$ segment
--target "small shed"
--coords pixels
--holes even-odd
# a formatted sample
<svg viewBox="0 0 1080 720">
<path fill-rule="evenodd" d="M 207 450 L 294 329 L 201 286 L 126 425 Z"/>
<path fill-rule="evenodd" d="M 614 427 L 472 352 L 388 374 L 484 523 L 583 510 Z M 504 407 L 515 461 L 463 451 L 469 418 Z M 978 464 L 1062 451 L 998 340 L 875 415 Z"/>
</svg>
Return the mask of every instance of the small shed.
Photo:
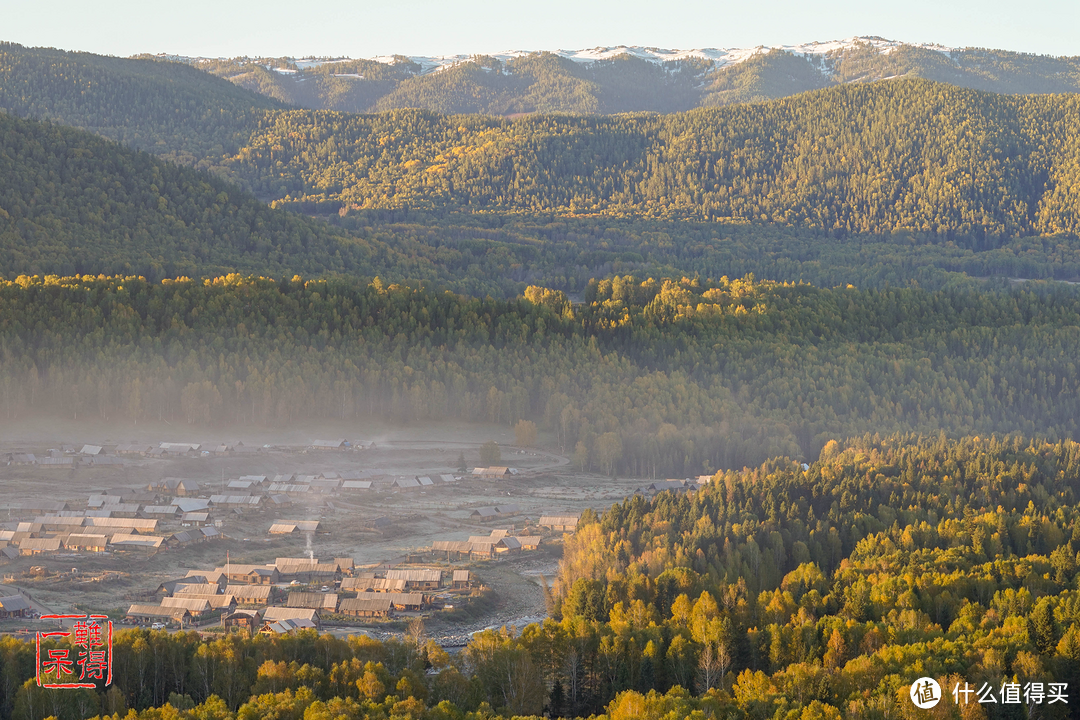
<svg viewBox="0 0 1080 720">
<path fill-rule="evenodd" d="M 160 605 L 138 604 L 132 604 L 126 616 L 138 623 L 161 622 L 177 622 L 182 626 L 191 622 L 191 613 L 184 607 L 164 607 Z"/>
<path fill-rule="evenodd" d="M 392 610 L 392 600 L 388 597 L 369 597 L 363 597 L 343 599 L 340 604 L 339 613 L 357 617 L 388 617 Z"/>
<path fill-rule="evenodd" d="M 517 538 L 513 537 L 503 537 L 496 542 L 494 547 L 496 554 L 513 553 L 519 552 L 521 549 L 521 545 Z"/>
<path fill-rule="evenodd" d="M 101 534 L 93 534 L 71 533 L 64 542 L 65 546 L 69 549 L 77 551 L 90 552 L 103 552 L 107 549 L 108 541 L 108 536 Z"/>
<path fill-rule="evenodd" d="M 263 618 L 264 622 L 276 622 L 282 620 L 305 620 L 313 623 L 316 628 L 320 625 L 319 611 L 317 609 L 303 608 L 293 608 L 275 606 L 264 609 Z"/>
<path fill-rule="evenodd" d="M 442 573 L 440 569 L 425 568 L 389 569 L 386 574 L 386 580 L 403 580 L 407 589 L 412 590 L 416 589 L 429 590 L 439 589 L 442 582 Z"/>
<path fill-rule="evenodd" d="M 290 634 L 301 630 L 310 629 L 318 629 L 318 624 L 314 621 L 303 619 L 287 619 L 289 618 L 271 622 L 264 621 L 259 634 L 270 635 Z"/>
<path fill-rule="evenodd" d="M 210 522 L 208 512 L 202 511 L 200 512 L 186 512 L 182 514 L 181 519 L 182 526 L 189 527 L 194 527 L 198 528 L 202 527 Z"/>
<path fill-rule="evenodd" d="M 511 476 L 511 470 L 509 467 L 497 466 L 492 467 L 480 468 L 474 468 L 472 472 L 473 476 L 486 477 L 494 477 L 499 478 Z"/>
<path fill-rule="evenodd" d="M 541 542 L 541 536 L 518 536 L 517 539 L 521 546 L 521 549 L 525 551 L 530 551 L 537 550 Z"/>
<path fill-rule="evenodd" d="M 311 447 L 317 450 L 343 450 L 348 448 L 350 444 L 346 439 L 338 439 L 334 440 L 313 440 Z"/>
<path fill-rule="evenodd" d="M 273 588 L 268 585 L 228 585 L 225 590 L 226 593 L 234 596 L 237 601 L 238 605 L 260 606 L 264 606 L 268 605 L 271 598 Z"/>
<path fill-rule="evenodd" d="M 25 538 L 18 544 L 20 555 L 29 556 L 41 554 L 58 552 L 61 546 L 61 542 L 60 538 Z"/>
<path fill-rule="evenodd" d="M 275 567 L 262 565 L 236 564 L 231 563 L 227 566 L 219 569 L 224 571 L 230 583 L 257 585 L 271 585 L 281 582 L 281 575 Z"/>
<path fill-rule="evenodd" d="M 194 498 L 178 498 L 173 500 L 171 504 L 176 505 L 183 513 L 208 511 L 210 505 L 210 501 L 206 499 Z"/>
<path fill-rule="evenodd" d="M 543 515 L 537 524 L 541 527 L 546 527 L 554 531 L 575 531 L 580 516 L 576 514 L 565 513 L 561 514 Z"/>
<path fill-rule="evenodd" d="M 113 535 L 109 543 L 110 547 L 114 549 L 127 550 L 135 549 L 152 550 L 158 550 L 166 539 L 162 536 L 139 535 L 122 533 L 119 532 Z"/>
<path fill-rule="evenodd" d="M 372 578 L 347 578 L 342 581 L 341 589 L 355 591 L 359 593 L 372 592 L 380 593 L 391 592 L 404 592 L 406 589 L 406 582 L 402 579 Z"/>
<path fill-rule="evenodd" d="M 4 618 L 29 617 L 32 612 L 32 607 L 26 598 L 21 595 L 12 595 L 14 596 L 0 597 L 0 618 Z"/>
<path fill-rule="evenodd" d="M 215 506 L 221 506 L 231 508 L 254 509 L 258 509 L 262 499 L 262 495 L 212 495 L 210 499 L 211 504 Z"/>
<path fill-rule="evenodd" d="M 334 593 L 306 592 L 290 592 L 287 599 L 286 606 L 290 608 L 309 608 L 331 612 L 335 612 L 338 604 L 338 595 Z"/>
<path fill-rule="evenodd" d="M 227 594 L 218 594 L 214 593 L 202 594 L 191 592 L 182 592 L 175 594 L 170 598 L 165 598 L 161 601 L 163 606 L 173 606 L 171 601 L 180 599 L 184 600 L 199 601 L 205 601 L 209 606 L 212 611 L 232 611 L 238 604 L 234 596 Z"/>
<path fill-rule="evenodd" d="M 418 611 L 422 610 L 426 603 L 424 593 L 384 593 L 385 597 L 388 598 L 395 610 L 404 611 Z"/>
<path fill-rule="evenodd" d="M 185 609 L 194 617 L 198 618 L 209 614 L 211 610 L 210 603 L 205 599 L 182 596 L 177 596 L 161 598 L 161 608 L 181 608 Z"/>
<path fill-rule="evenodd" d="M 654 493 L 669 491 L 681 492 L 687 490 L 687 484 L 685 481 L 676 479 L 669 479 L 655 482 L 646 487 L 647 491 Z"/>
<path fill-rule="evenodd" d="M 257 610 L 233 610 L 232 612 L 226 613 L 221 616 L 221 625 L 227 632 L 242 631 L 252 635 L 260 629 L 262 622 L 262 614 Z"/>
</svg>

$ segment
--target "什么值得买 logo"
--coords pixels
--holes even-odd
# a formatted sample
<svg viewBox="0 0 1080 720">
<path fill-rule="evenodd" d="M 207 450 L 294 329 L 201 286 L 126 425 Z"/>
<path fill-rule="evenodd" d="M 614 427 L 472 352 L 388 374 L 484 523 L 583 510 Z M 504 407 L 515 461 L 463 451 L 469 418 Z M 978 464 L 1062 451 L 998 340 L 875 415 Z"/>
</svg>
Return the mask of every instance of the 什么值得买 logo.
<svg viewBox="0 0 1080 720">
<path fill-rule="evenodd" d="M 917 680 L 911 685 L 910 692 L 910 696 L 913 703 L 921 709 L 929 709 L 934 707 L 940 702 L 942 694 L 939 683 L 934 679 L 927 677 L 922 677 Z"/>
</svg>

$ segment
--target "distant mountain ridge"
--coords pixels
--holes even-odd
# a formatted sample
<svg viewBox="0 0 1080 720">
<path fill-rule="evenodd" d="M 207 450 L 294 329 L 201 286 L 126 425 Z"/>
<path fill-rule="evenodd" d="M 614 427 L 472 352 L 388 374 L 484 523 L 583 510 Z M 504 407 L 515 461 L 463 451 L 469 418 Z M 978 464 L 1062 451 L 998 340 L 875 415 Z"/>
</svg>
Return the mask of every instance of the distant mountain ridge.
<svg viewBox="0 0 1080 720">
<path fill-rule="evenodd" d="M 673 50 L 638 46 L 599 47 L 585 50 L 542 52 L 511 51 L 487 55 L 411 56 L 397 55 L 365 59 L 335 58 L 217 59 L 159 56 L 164 59 L 188 63 L 275 99 L 304 108 L 364 112 L 414 107 L 442 112 L 505 115 L 536 112 L 607 114 L 636 111 L 677 112 L 700 107 L 775 99 L 815 89 L 854 82 L 868 82 L 899 76 L 912 76 L 984 91 L 1015 94 L 1080 92 L 1080 57 L 1063 58 L 978 48 L 953 48 L 935 44 L 913 44 L 872 36 L 833 41 L 758 48 Z"/>
<path fill-rule="evenodd" d="M 770 277 L 826 283 L 951 283 L 954 275 L 1080 279 L 1080 183 L 1080 94 L 1024 96 L 978 92 L 910 77 L 877 82 L 914 61 L 948 70 L 953 57 L 929 48 L 898 47 L 885 56 L 868 44 L 844 57 L 831 80 L 804 58 L 780 51 L 756 55 L 701 84 L 701 57 L 660 64 L 628 56 L 585 63 L 549 54 L 466 62 L 426 76 L 409 60 L 316 66 L 293 84 L 312 98 L 362 79 L 371 105 L 426 103 L 456 112 L 486 107 L 482 114 L 449 116 L 418 109 L 366 114 L 297 109 L 185 64 L 0 45 L 0 110 L 39 122 L 2 128 L 14 143 L 0 190 L 0 272 L 138 272 L 153 277 L 227 272 L 380 274 L 384 278 L 445 282 L 458 292 L 514 296 L 527 283 L 580 292 L 589 279 L 617 272 Z M 164 184 L 153 174 L 171 167 L 83 136 L 48 134 L 58 124 L 74 126 L 234 182 L 253 196 L 187 170 Z M 988 75 L 1030 86 L 1034 63 L 1060 60 L 983 53 L 979 62 Z M 707 103 L 726 106 L 684 113 L 603 117 L 604 113 Z M 822 89 L 771 102 L 734 104 L 741 93 L 790 94 L 805 86 L 833 82 Z M 330 220 L 338 229 L 261 208 L 258 200 Z M 284 76 L 248 62 L 264 76 Z M 1043 73 L 1057 83 L 1070 73 Z"/>
<path fill-rule="evenodd" d="M 905 43 L 876 36 L 865 36 L 822 42 L 816 41 L 794 45 L 765 46 L 761 45 L 751 48 L 701 48 L 686 50 L 639 46 L 598 46 L 593 48 L 574 50 L 535 51 L 517 50 L 501 52 L 428 56 L 387 55 L 369 58 L 373 61 L 393 66 L 406 61 L 420 66 L 420 74 L 436 72 L 482 57 L 491 57 L 503 62 L 538 54 L 549 54 L 579 63 L 586 64 L 627 56 L 659 64 L 692 60 L 706 61 L 715 69 L 737 65 L 757 55 L 767 54 L 775 50 L 802 57 L 827 59 L 836 55 L 867 44 L 882 54 L 889 54 L 900 47 L 914 47 L 932 50 L 948 55 L 962 49 L 929 43 Z M 353 58 L 308 58 L 286 58 L 286 62 L 293 67 L 277 68 L 284 74 L 353 61 Z M 208 60 L 209 58 L 174 55 L 158 55 L 163 59 L 192 64 Z M 823 72 L 830 72 L 830 68 L 823 65 Z"/>
</svg>

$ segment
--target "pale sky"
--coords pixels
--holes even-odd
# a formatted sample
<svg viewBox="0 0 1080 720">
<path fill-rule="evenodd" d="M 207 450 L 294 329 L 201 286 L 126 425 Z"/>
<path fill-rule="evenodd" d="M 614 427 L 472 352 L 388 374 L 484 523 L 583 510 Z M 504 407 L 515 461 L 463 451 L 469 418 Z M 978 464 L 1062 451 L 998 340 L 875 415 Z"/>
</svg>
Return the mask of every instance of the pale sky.
<svg viewBox="0 0 1080 720">
<path fill-rule="evenodd" d="M 570 50 L 622 44 L 681 49 L 709 47 L 738 48 L 842 39 L 857 35 L 875 35 L 907 42 L 932 42 L 950 46 L 976 46 L 1052 55 L 1080 56 L 1080 3 L 1075 0 L 895 0 L 884 4 L 876 0 L 741 0 L 626 0 L 619 2 L 580 0 L 511 1 L 479 0 L 397 0 L 326 2 L 207 0 L 164 2 L 152 0 L 0 0 L 0 41 L 124 56 L 145 52 L 208 56 L 346 56 L 362 58 L 388 54 L 429 55 L 488 53 L 512 50 Z"/>
</svg>

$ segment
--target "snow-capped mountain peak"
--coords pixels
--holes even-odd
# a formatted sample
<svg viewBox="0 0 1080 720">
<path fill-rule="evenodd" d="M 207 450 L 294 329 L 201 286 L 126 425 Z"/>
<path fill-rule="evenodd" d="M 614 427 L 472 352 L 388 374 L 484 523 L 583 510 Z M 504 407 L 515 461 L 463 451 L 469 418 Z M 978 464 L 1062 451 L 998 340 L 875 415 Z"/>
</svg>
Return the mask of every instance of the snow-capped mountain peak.
<svg viewBox="0 0 1080 720">
<path fill-rule="evenodd" d="M 579 63 L 591 63 L 627 55 L 651 62 L 662 63 L 692 59 L 707 60 L 715 69 L 738 64 L 754 56 L 777 49 L 804 57 L 821 57 L 867 44 L 881 54 L 888 54 L 907 43 L 887 39 L 876 36 L 862 36 L 833 41 L 805 43 L 794 45 L 760 46 L 752 48 L 705 48 L 685 50 L 638 46 L 605 46 L 576 50 L 555 50 L 553 54 Z M 473 59 L 476 55 L 459 54 L 438 56 L 412 56 L 407 59 L 420 65 L 424 74 L 441 70 Z M 528 55 L 535 51 L 516 50 L 496 53 L 489 53 L 485 55 L 504 61 Z M 949 53 L 954 49 L 939 45 L 922 43 L 913 46 Z M 392 65 L 400 56 L 380 56 L 371 59 Z M 301 62 L 314 63 L 319 61 L 306 60 Z"/>
</svg>

